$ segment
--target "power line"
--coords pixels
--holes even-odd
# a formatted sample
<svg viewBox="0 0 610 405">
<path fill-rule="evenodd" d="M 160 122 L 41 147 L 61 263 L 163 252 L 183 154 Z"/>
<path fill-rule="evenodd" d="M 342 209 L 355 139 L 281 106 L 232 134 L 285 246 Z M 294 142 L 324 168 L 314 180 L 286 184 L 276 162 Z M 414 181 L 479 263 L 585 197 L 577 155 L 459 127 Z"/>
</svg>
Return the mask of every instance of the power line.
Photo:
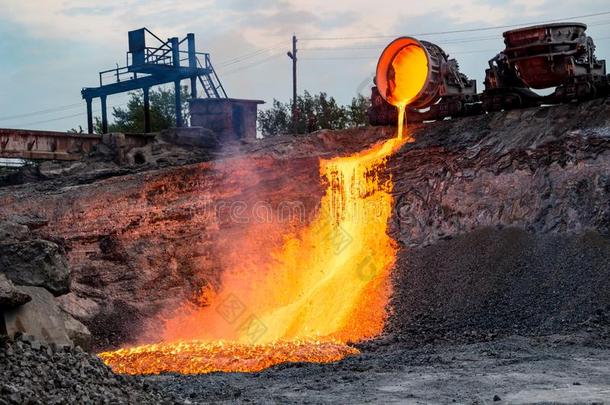
<svg viewBox="0 0 610 405">
<path fill-rule="evenodd" d="M 485 31 L 510 28 L 525 26 L 544 24 L 568 20 L 587 18 L 610 14 L 610 11 L 601 12 L 581 15 L 542 21 L 538 21 L 526 23 L 512 24 L 498 26 L 486 27 L 434 32 L 420 33 L 415 33 L 410 35 L 417 36 L 426 36 L 441 35 L 459 33 Z M 315 41 L 349 40 L 360 39 L 376 39 L 393 38 L 401 36 L 400 34 L 398 35 L 382 35 L 360 36 L 325 37 L 318 37 L 302 38 L 302 40 Z"/>
<path fill-rule="evenodd" d="M 304 50 L 329 51 L 340 50 L 377 50 L 386 46 L 388 44 L 385 42 L 381 42 L 375 46 L 361 47 L 332 46 L 324 47 L 315 47 L 301 48 Z M 471 37 L 458 39 L 448 40 L 435 41 L 436 44 L 445 45 L 457 44 L 490 40 L 495 40 L 502 39 L 497 36 L 486 36 L 482 37 Z"/>
<path fill-rule="evenodd" d="M 303 60 L 355 60 L 362 59 L 375 60 L 380 56 L 377 54 L 373 55 L 365 56 L 362 55 L 356 56 L 349 56 L 327 57 L 310 57 L 300 58 Z M 450 53 L 453 55 L 456 54 L 468 54 L 490 52 L 496 52 L 497 54 L 497 49 L 482 49 L 478 50 L 460 51 Z"/>
<path fill-rule="evenodd" d="M 370 59 L 375 58 L 379 55 L 372 55 L 370 56 L 355 56 L 333 57 L 311 57 L 299 58 L 302 60 L 348 60 L 363 59 L 367 59 L 372 60 Z"/>
<path fill-rule="evenodd" d="M 44 120 L 26 123 L 24 124 L 19 124 L 18 127 L 25 127 L 27 126 L 41 124 L 50 122 L 59 121 L 65 119 L 77 117 L 82 116 L 87 114 L 82 112 L 76 114 L 59 117 L 51 119 Z"/>
<path fill-rule="evenodd" d="M 49 119 L 26 123 L 17 125 L 17 127 L 24 127 L 32 125 L 44 124 L 45 123 L 59 121 L 65 119 L 73 118 L 82 116 L 86 116 L 86 112 L 80 112 L 80 113 Z M 128 103 L 124 103 L 111 107 L 116 108 L 125 107 Z M 93 113 L 97 114 L 101 112 L 100 110 L 96 109 Z"/>
<path fill-rule="evenodd" d="M 0 117 L 0 121 L 9 121 L 15 119 L 60 112 L 67 111 L 82 107 L 83 103 L 77 103 L 66 105 L 25 113 L 2 117 Z M 257 56 L 263 53 L 277 49 L 277 46 L 284 41 L 274 44 L 271 48 L 260 49 L 220 62 L 220 67 L 224 67 L 242 62 Z M 33 125 L 35 124 L 55 121 L 70 118 L 81 115 L 85 113 L 78 113 L 80 114 L 75 114 L 52 119 L 24 124 L 20 124 L 19 126 Z M 240 70 L 238 69 L 234 71 Z"/>
<path fill-rule="evenodd" d="M 226 67 L 226 66 L 241 62 L 245 60 L 250 59 L 266 52 L 272 51 L 278 49 L 283 42 L 283 41 L 274 44 L 268 48 L 260 48 L 251 52 L 236 56 L 236 57 L 219 62 L 219 67 Z"/>
<path fill-rule="evenodd" d="M 300 48 L 303 50 L 328 51 L 343 50 L 376 50 L 386 46 L 388 42 L 380 42 L 375 44 L 371 43 L 370 46 L 338 46 L 316 47 L 310 47 Z M 460 38 L 447 39 L 435 41 L 435 44 L 442 45 L 447 45 L 494 40 L 500 40 L 503 38 L 496 35 L 488 35 L 484 36 L 480 36 Z M 610 19 L 605 21 L 599 21 L 592 24 L 588 24 L 589 27 L 610 24 Z M 593 40 L 604 38 L 594 37 Z"/>
<path fill-rule="evenodd" d="M 230 70 L 222 74 L 222 76 L 229 76 L 233 74 L 237 73 L 241 71 L 246 70 L 259 65 L 270 61 L 279 57 L 283 55 L 284 54 L 275 54 L 245 66 L 240 67 L 232 70 Z"/>
<path fill-rule="evenodd" d="M 13 120 L 13 119 L 26 117 L 34 115 L 40 115 L 57 112 L 66 111 L 71 109 L 75 109 L 77 107 L 81 107 L 83 103 L 78 103 L 62 106 L 36 111 L 20 114 L 10 116 L 0 117 L 0 121 L 4 121 Z"/>
<path fill-rule="evenodd" d="M 377 53 L 372 55 L 356 55 L 352 56 L 346 55 L 339 56 L 319 57 L 306 57 L 300 59 L 302 60 L 362 60 L 366 59 L 373 60 L 377 59 L 379 56 Z M 450 55 L 465 54 L 481 53 L 488 52 L 498 52 L 498 49 L 475 49 L 477 50 L 472 50 L 451 52 Z M 603 41 L 610 39 L 610 35 L 605 37 L 600 37 L 593 39 L 598 42 Z M 333 48 L 322 48 L 325 50 L 330 50 Z M 313 50 L 310 48 L 305 48 L 305 50 Z M 378 49 L 376 48 L 368 48 L 371 49 Z"/>
<path fill-rule="evenodd" d="M 262 49 L 254 53 L 248 54 L 244 56 L 240 56 L 239 58 L 232 59 L 231 61 L 219 64 L 218 67 L 224 67 L 243 62 L 249 59 L 251 59 L 262 55 L 266 53 L 274 50 L 278 48 L 265 48 L 267 49 Z"/>
<path fill-rule="evenodd" d="M 316 47 L 302 48 L 302 50 L 309 51 L 348 51 L 371 50 L 378 50 L 383 47 L 386 43 L 381 43 L 377 46 L 350 47 L 344 46 L 330 47 Z M 475 42 L 494 39 L 498 39 L 496 35 L 491 37 L 474 37 L 463 39 L 448 41 L 438 41 L 437 44 L 448 45 L 455 45 L 470 42 Z M 306 57 L 301 59 L 308 60 L 330 60 L 353 59 L 365 59 L 370 57 L 366 56 L 357 56 L 339 55 L 341 56 L 323 57 Z M 449 52 L 452 54 L 464 54 L 486 52 L 497 52 L 497 49 L 482 49 L 478 50 Z M 597 42 L 610 39 L 607 35 L 606 37 L 597 37 L 593 38 L 595 42 Z M 376 58 L 380 55 L 371 55 L 371 58 Z"/>
</svg>

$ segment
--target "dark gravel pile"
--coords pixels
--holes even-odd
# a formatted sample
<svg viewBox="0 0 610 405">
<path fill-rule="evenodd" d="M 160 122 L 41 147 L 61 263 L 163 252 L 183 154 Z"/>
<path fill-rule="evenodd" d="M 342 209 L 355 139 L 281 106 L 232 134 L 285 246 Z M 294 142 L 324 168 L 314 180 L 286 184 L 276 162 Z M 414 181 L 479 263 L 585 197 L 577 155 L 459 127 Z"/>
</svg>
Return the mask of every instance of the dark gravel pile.
<svg viewBox="0 0 610 405">
<path fill-rule="evenodd" d="M 49 347 L 19 336 L 14 342 L 4 339 L 0 344 L 0 405 L 13 404 L 162 404 L 184 403 L 168 396 L 153 388 L 139 377 L 116 375 L 96 357 L 85 352 L 81 348 Z"/>
<path fill-rule="evenodd" d="M 567 333 L 579 330 L 602 333 L 610 324 L 610 238 L 594 233 L 541 235 L 514 228 L 496 229 L 488 228 L 469 233 L 422 248 L 402 250 L 394 274 L 394 293 L 391 303 L 392 311 L 387 330 L 394 339 L 416 344 L 443 341 L 457 342 L 490 340 L 500 336 L 515 335 L 545 335 L 555 333 Z"/>
</svg>

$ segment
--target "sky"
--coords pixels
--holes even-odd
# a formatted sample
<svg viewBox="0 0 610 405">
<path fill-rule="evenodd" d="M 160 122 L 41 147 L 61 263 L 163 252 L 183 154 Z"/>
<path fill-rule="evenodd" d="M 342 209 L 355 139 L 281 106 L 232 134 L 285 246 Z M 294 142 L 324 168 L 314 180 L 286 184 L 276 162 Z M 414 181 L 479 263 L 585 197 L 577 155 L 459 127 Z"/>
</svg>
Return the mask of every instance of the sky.
<svg viewBox="0 0 610 405">
<path fill-rule="evenodd" d="M 345 104 L 358 94 L 369 95 L 377 59 L 382 50 L 395 36 L 410 35 L 436 43 L 458 61 L 462 72 L 478 81 L 479 91 L 483 90 L 484 71 L 490 58 L 503 49 L 502 29 L 493 27 L 523 25 L 599 13 L 605 14 L 574 19 L 588 24 L 587 32 L 596 42 L 598 59 L 610 59 L 610 5 L 607 0 L 491 0 L 462 0 L 458 2 L 431 0 L 425 2 L 368 0 L 284 0 L 187 0 L 181 1 L 159 0 L 0 0 L 0 128 L 20 128 L 63 131 L 86 125 L 85 104 L 80 95 L 81 88 L 97 86 L 99 71 L 125 64 L 128 30 L 146 27 L 163 39 L 175 36 L 182 38 L 189 32 L 195 33 L 198 51 L 211 53 L 212 62 L 229 96 L 236 98 L 262 99 L 269 105 L 273 99 L 288 101 L 292 93 L 291 62 L 286 53 L 290 48 L 293 33 L 298 37 L 298 88 L 315 93 L 323 91 Z M 115 95 L 108 98 L 109 108 L 125 105 L 127 95 Z M 99 104 L 94 103 L 94 113 L 99 116 Z"/>
</svg>

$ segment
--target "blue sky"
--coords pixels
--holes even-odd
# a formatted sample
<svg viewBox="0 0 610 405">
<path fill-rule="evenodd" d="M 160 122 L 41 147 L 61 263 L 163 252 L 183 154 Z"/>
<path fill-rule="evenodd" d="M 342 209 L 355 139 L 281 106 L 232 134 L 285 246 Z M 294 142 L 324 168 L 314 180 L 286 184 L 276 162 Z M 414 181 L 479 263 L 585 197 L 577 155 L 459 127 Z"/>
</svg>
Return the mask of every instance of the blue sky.
<svg viewBox="0 0 610 405">
<path fill-rule="evenodd" d="M 530 1 L 522 0 L 500 1 L 465 0 L 458 2 L 435 0 L 424 2 L 357 0 L 353 1 L 303 0 L 299 1 L 193 0 L 181 1 L 159 0 L 109 0 L 101 2 L 82 0 L 0 0 L 0 127 L 63 130 L 85 124 L 85 106 L 80 97 L 80 88 L 96 85 L 98 71 L 108 69 L 124 61 L 127 44 L 127 31 L 145 26 L 162 37 L 183 36 L 188 32 L 196 33 L 199 51 L 211 52 L 213 62 L 229 96 L 262 99 L 269 102 L 274 98 L 287 101 L 291 93 L 291 63 L 285 53 L 289 48 L 293 31 L 299 38 L 299 90 L 324 91 L 346 104 L 358 93 L 368 94 L 377 56 L 392 36 L 528 23 L 610 11 L 608 0 L 574 1 L 558 0 Z M 462 71 L 478 81 L 480 91 L 487 60 L 503 48 L 501 29 L 419 37 L 437 43 L 458 60 Z M 579 19 L 589 25 L 588 33 L 596 40 L 598 58 L 610 59 L 610 14 Z M 109 98 L 109 107 L 125 104 L 126 96 L 117 95 Z M 349 38 L 334 41 L 320 38 Z M 388 38 L 352 38 L 388 36 Z"/>
</svg>

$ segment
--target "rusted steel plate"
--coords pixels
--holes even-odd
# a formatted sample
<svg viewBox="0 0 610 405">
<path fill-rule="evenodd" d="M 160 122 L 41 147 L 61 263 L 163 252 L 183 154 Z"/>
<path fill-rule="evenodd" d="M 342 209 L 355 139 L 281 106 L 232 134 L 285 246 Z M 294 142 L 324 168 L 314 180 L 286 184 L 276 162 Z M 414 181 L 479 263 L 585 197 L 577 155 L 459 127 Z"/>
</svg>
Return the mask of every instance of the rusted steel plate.
<svg viewBox="0 0 610 405">
<path fill-rule="evenodd" d="M 93 145 L 97 144 L 101 142 L 101 136 L 92 134 L 78 134 L 47 131 L 40 131 L 13 129 L 0 129 L 0 157 L 11 158 L 37 159 L 50 160 L 79 160 L 92 149 Z"/>
</svg>

